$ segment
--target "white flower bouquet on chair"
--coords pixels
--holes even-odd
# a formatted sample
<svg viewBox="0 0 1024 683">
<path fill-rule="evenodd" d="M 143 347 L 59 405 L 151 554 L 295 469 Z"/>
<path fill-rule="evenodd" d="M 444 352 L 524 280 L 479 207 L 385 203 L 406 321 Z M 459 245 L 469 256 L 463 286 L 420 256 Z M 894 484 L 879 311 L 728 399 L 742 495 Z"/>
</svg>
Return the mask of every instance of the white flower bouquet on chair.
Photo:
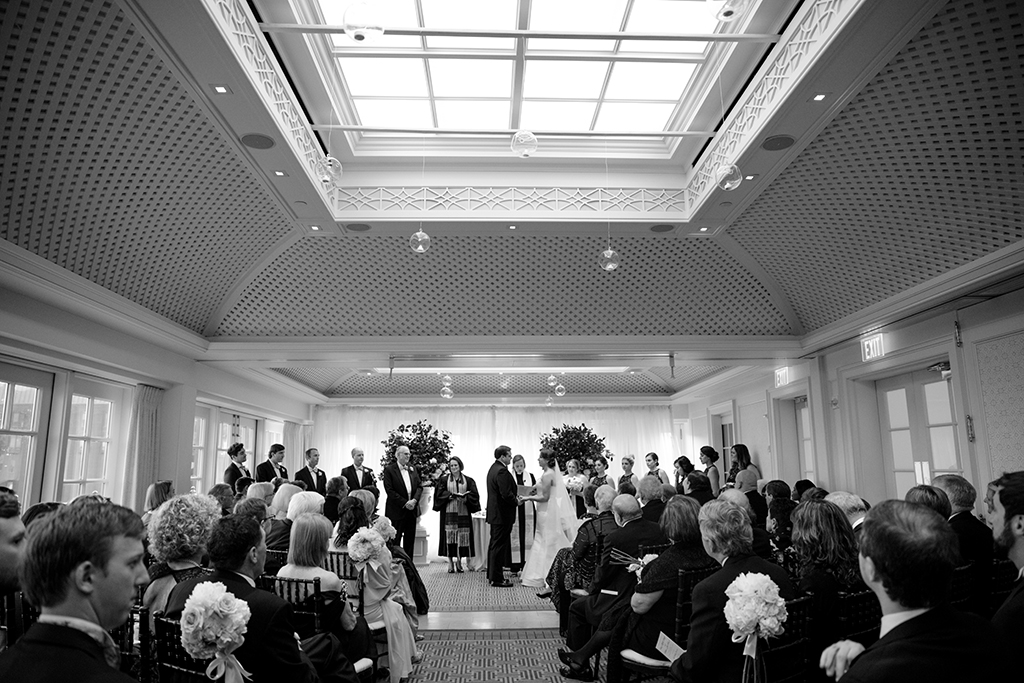
<svg viewBox="0 0 1024 683">
<path fill-rule="evenodd" d="M 776 637 L 784 632 L 784 624 L 788 616 L 785 601 L 780 595 L 778 586 L 768 575 L 757 573 L 745 573 L 739 575 L 725 591 L 728 599 L 724 609 L 725 618 L 733 634 L 732 639 L 735 643 L 745 642 L 744 657 L 743 681 L 753 683 L 764 680 L 762 661 L 758 658 L 757 643 L 759 637 Z"/>
<path fill-rule="evenodd" d="M 232 653 L 244 643 L 244 636 L 251 613 L 247 603 L 228 592 L 224 584 L 217 582 L 204 582 L 197 585 L 186 602 L 180 620 L 182 645 L 188 654 L 198 660 L 212 659 L 206 670 L 206 676 L 212 680 L 217 680 L 223 677 L 226 683 L 240 683 L 251 678 Z"/>
<path fill-rule="evenodd" d="M 347 546 L 349 557 L 360 570 L 369 562 L 375 569 L 379 564 L 379 554 L 385 546 L 385 541 L 380 532 L 370 527 L 363 527 L 350 537 Z"/>
<path fill-rule="evenodd" d="M 381 535 L 385 542 L 393 540 L 396 535 L 396 531 L 390 520 L 385 516 L 379 516 L 372 524 L 372 529 L 376 531 Z"/>
</svg>

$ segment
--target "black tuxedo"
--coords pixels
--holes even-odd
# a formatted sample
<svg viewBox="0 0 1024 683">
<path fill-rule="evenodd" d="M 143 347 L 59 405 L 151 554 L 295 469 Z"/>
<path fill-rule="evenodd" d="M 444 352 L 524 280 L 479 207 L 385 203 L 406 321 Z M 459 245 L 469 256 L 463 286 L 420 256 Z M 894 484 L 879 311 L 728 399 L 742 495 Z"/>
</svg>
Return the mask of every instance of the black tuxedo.
<svg viewBox="0 0 1024 683">
<path fill-rule="evenodd" d="M 372 469 L 364 465 L 361 480 L 357 475 L 354 464 L 341 469 L 341 476 L 346 479 L 350 491 L 365 489 L 371 491 L 379 500 L 379 490 L 376 486 Z"/>
<path fill-rule="evenodd" d="M 992 625 L 977 616 L 957 611 L 942 605 L 897 626 L 869 647 L 858 657 L 841 679 L 842 683 L 859 683 L 892 681 L 902 683 L 933 683 L 937 681 L 948 681 L 984 683 L 1013 679 L 1006 677 L 1005 663 L 1010 653 L 1001 647 Z"/>
<path fill-rule="evenodd" d="M 1024 578 L 1018 578 L 1008 596 L 992 618 L 992 623 L 999 634 L 1007 644 L 1011 644 L 1015 647 L 1024 641 Z"/>
<path fill-rule="evenodd" d="M 686 650 L 671 666 L 673 678 L 684 683 L 734 683 L 741 680 L 743 665 L 743 643 L 733 643 L 731 637 L 732 633 L 725 619 L 724 610 L 727 600 L 725 590 L 740 574 L 750 572 L 766 574 L 778 585 L 781 597 L 788 600 L 795 597 L 794 590 L 786 572 L 779 566 L 754 555 L 728 557 L 722 569 L 695 586 L 692 595 L 692 612 Z M 847 683 L 845 676 L 842 683 Z"/>
<path fill-rule="evenodd" d="M 176 585 L 169 595 L 165 615 L 172 619 L 180 618 L 186 601 L 197 584 L 206 581 L 220 582 L 236 597 L 246 602 L 251 612 L 244 643 L 234 653 L 244 668 L 253 675 L 252 683 L 279 683 L 286 681 L 300 683 L 314 683 L 318 679 L 312 664 L 299 648 L 296 640 L 292 606 L 276 595 L 250 586 L 243 577 L 233 572 L 216 571 L 211 575 L 193 578 Z"/>
<path fill-rule="evenodd" d="M 244 476 L 251 476 L 251 472 L 246 467 L 244 472 L 239 468 L 233 460 L 226 469 L 224 473 L 224 482 L 230 486 L 233 492 L 235 491 L 235 482 L 240 478 Z M 240 467 L 244 468 L 244 464 Z"/>
<path fill-rule="evenodd" d="M 575 600 L 569 608 L 569 624 L 566 645 L 572 650 L 578 650 L 589 640 L 593 628 L 599 626 L 602 616 L 611 608 L 630 598 L 636 583 L 636 576 L 624 565 L 612 563 L 612 549 L 637 558 L 640 545 L 652 545 L 663 544 L 668 541 L 657 523 L 641 518 L 629 521 L 626 525 L 615 529 L 605 536 L 601 560 L 595 572 L 587 597 Z"/>
<path fill-rule="evenodd" d="M 90 636 L 76 629 L 52 624 L 34 623 L 21 638 L 0 655 L 0 680 L 13 683 L 132 683 L 135 679 L 110 667 L 105 661 L 102 648 Z"/>
<path fill-rule="evenodd" d="M 991 589 L 991 579 L 994 544 L 992 530 L 984 523 L 979 520 L 969 510 L 954 514 L 948 522 L 958 538 L 961 558 L 963 563 L 972 563 L 972 567 L 968 570 L 970 574 L 970 596 L 963 610 L 982 616 L 988 616 L 987 604 Z"/>
<path fill-rule="evenodd" d="M 383 469 L 382 478 L 384 488 L 387 498 L 385 508 L 385 516 L 389 518 L 396 530 L 395 545 L 400 545 L 411 558 L 414 553 L 416 521 L 419 514 L 419 500 L 422 490 L 420 479 L 414 467 L 409 466 L 409 475 L 412 491 L 407 490 L 401 471 L 397 462 L 393 462 Z M 418 503 L 411 509 L 405 509 L 405 504 L 410 500 L 414 500 Z"/>
<path fill-rule="evenodd" d="M 271 482 L 274 478 L 279 476 L 284 479 L 288 480 L 287 468 L 282 464 L 279 466 L 282 474 L 278 475 L 272 463 L 268 459 L 258 464 L 256 468 L 256 482 Z"/>
<path fill-rule="evenodd" d="M 307 465 L 296 472 L 296 479 L 306 484 L 306 490 L 316 492 L 323 496 L 326 496 L 326 475 L 323 470 L 317 469 L 315 480 L 313 474 Z"/>
<path fill-rule="evenodd" d="M 488 472 L 486 480 L 487 497 L 486 521 L 490 526 L 490 540 L 488 550 L 488 561 L 487 570 L 488 578 L 491 583 L 500 583 L 504 581 L 503 565 L 511 552 L 511 531 L 516 515 L 518 490 L 514 480 L 506 465 L 499 459 L 495 459 Z"/>
</svg>

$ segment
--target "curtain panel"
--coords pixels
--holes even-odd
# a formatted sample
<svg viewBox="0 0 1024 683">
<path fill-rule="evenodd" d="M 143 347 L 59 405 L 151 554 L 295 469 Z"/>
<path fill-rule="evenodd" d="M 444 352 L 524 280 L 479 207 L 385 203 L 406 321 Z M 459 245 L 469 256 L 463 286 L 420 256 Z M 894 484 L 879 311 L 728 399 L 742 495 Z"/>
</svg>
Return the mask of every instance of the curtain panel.
<svg viewBox="0 0 1024 683">
<path fill-rule="evenodd" d="M 134 393 L 129 425 L 126 463 L 122 494 L 124 505 L 142 511 L 146 488 L 155 481 L 159 444 L 159 410 L 165 390 L 147 385 L 136 385 Z"/>
</svg>

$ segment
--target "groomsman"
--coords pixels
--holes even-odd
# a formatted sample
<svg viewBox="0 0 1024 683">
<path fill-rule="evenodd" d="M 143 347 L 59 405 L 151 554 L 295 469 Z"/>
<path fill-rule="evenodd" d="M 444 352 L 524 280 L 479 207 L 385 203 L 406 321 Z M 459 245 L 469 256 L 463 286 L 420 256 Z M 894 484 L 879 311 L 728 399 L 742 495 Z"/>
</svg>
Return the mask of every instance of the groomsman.
<svg viewBox="0 0 1024 683">
<path fill-rule="evenodd" d="M 341 470 L 341 475 L 347 480 L 349 489 L 351 491 L 362 489 L 370 491 L 379 499 L 380 495 L 379 490 L 376 485 L 376 480 L 372 469 L 363 465 L 364 459 L 364 450 L 358 447 L 354 447 L 351 451 L 353 464 Z"/>
<path fill-rule="evenodd" d="M 281 444 L 273 444 L 270 448 L 268 460 L 261 463 L 256 467 L 256 482 L 272 482 L 274 478 L 278 477 L 288 481 L 288 471 L 282 463 L 285 455 L 285 447 Z"/>
<path fill-rule="evenodd" d="M 415 469 L 409 466 L 411 455 L 407 446 L 399 446 L 395 453 L 395 461 L 384 468 L 382 475 L 383 484 L 387 499 L 385 507 L 385 515 L 392 523 L 396 530 L 395 545 L 401 545 L 409 556 L 413 557 L 416 529 L 416 520 L 419 514 L 419 498 L 422 491 L 421 482 Z"/>
<path fill-rule="evenodd" d="M 326 496 L 326 474 L 317 467 L 320 456 L 318 449 L 314 448 L 309 448 L 305 453 L 306 467 L 299 470 L 296 474 L 296 479 L 305 483 L 308 491 L 314 491 L 318 493 L 322 496 Z"/>
<path fill-rule="evenodd" d="M 235 489 L 235 482 L 242 477 L 251 477 L 250 471 L 244 464 L 247 458 L 247 454 L 242 443 L 234 443 L 227 451 L 231 462 L 224 472 L 224 483 L 230 486 L 233 492 Z"/>
</svg>

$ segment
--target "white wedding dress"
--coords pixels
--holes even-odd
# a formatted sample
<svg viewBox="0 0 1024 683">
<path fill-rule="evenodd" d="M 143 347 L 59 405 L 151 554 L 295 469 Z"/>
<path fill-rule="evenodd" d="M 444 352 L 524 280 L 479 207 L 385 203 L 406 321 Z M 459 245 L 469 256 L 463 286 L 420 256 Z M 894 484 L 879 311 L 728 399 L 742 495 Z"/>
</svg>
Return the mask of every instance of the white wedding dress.
<svg viewBox="0 0 1024 683">
<path fill-rule="evenodd" d="M 546 588 L 546 578 L 555 556 L 559 549 L 571 547 L 578 530 L 579 522 L 576 518 L 574 509 L 569 499 L 561 473 L 557 467 L 548 471 L 552 473 L 548 501 L 537 501 L 536 520 L 536 530 L 531 551 L 521 574 L 521 581 L 524 586 L 539 588 Z"/>
</svg>

